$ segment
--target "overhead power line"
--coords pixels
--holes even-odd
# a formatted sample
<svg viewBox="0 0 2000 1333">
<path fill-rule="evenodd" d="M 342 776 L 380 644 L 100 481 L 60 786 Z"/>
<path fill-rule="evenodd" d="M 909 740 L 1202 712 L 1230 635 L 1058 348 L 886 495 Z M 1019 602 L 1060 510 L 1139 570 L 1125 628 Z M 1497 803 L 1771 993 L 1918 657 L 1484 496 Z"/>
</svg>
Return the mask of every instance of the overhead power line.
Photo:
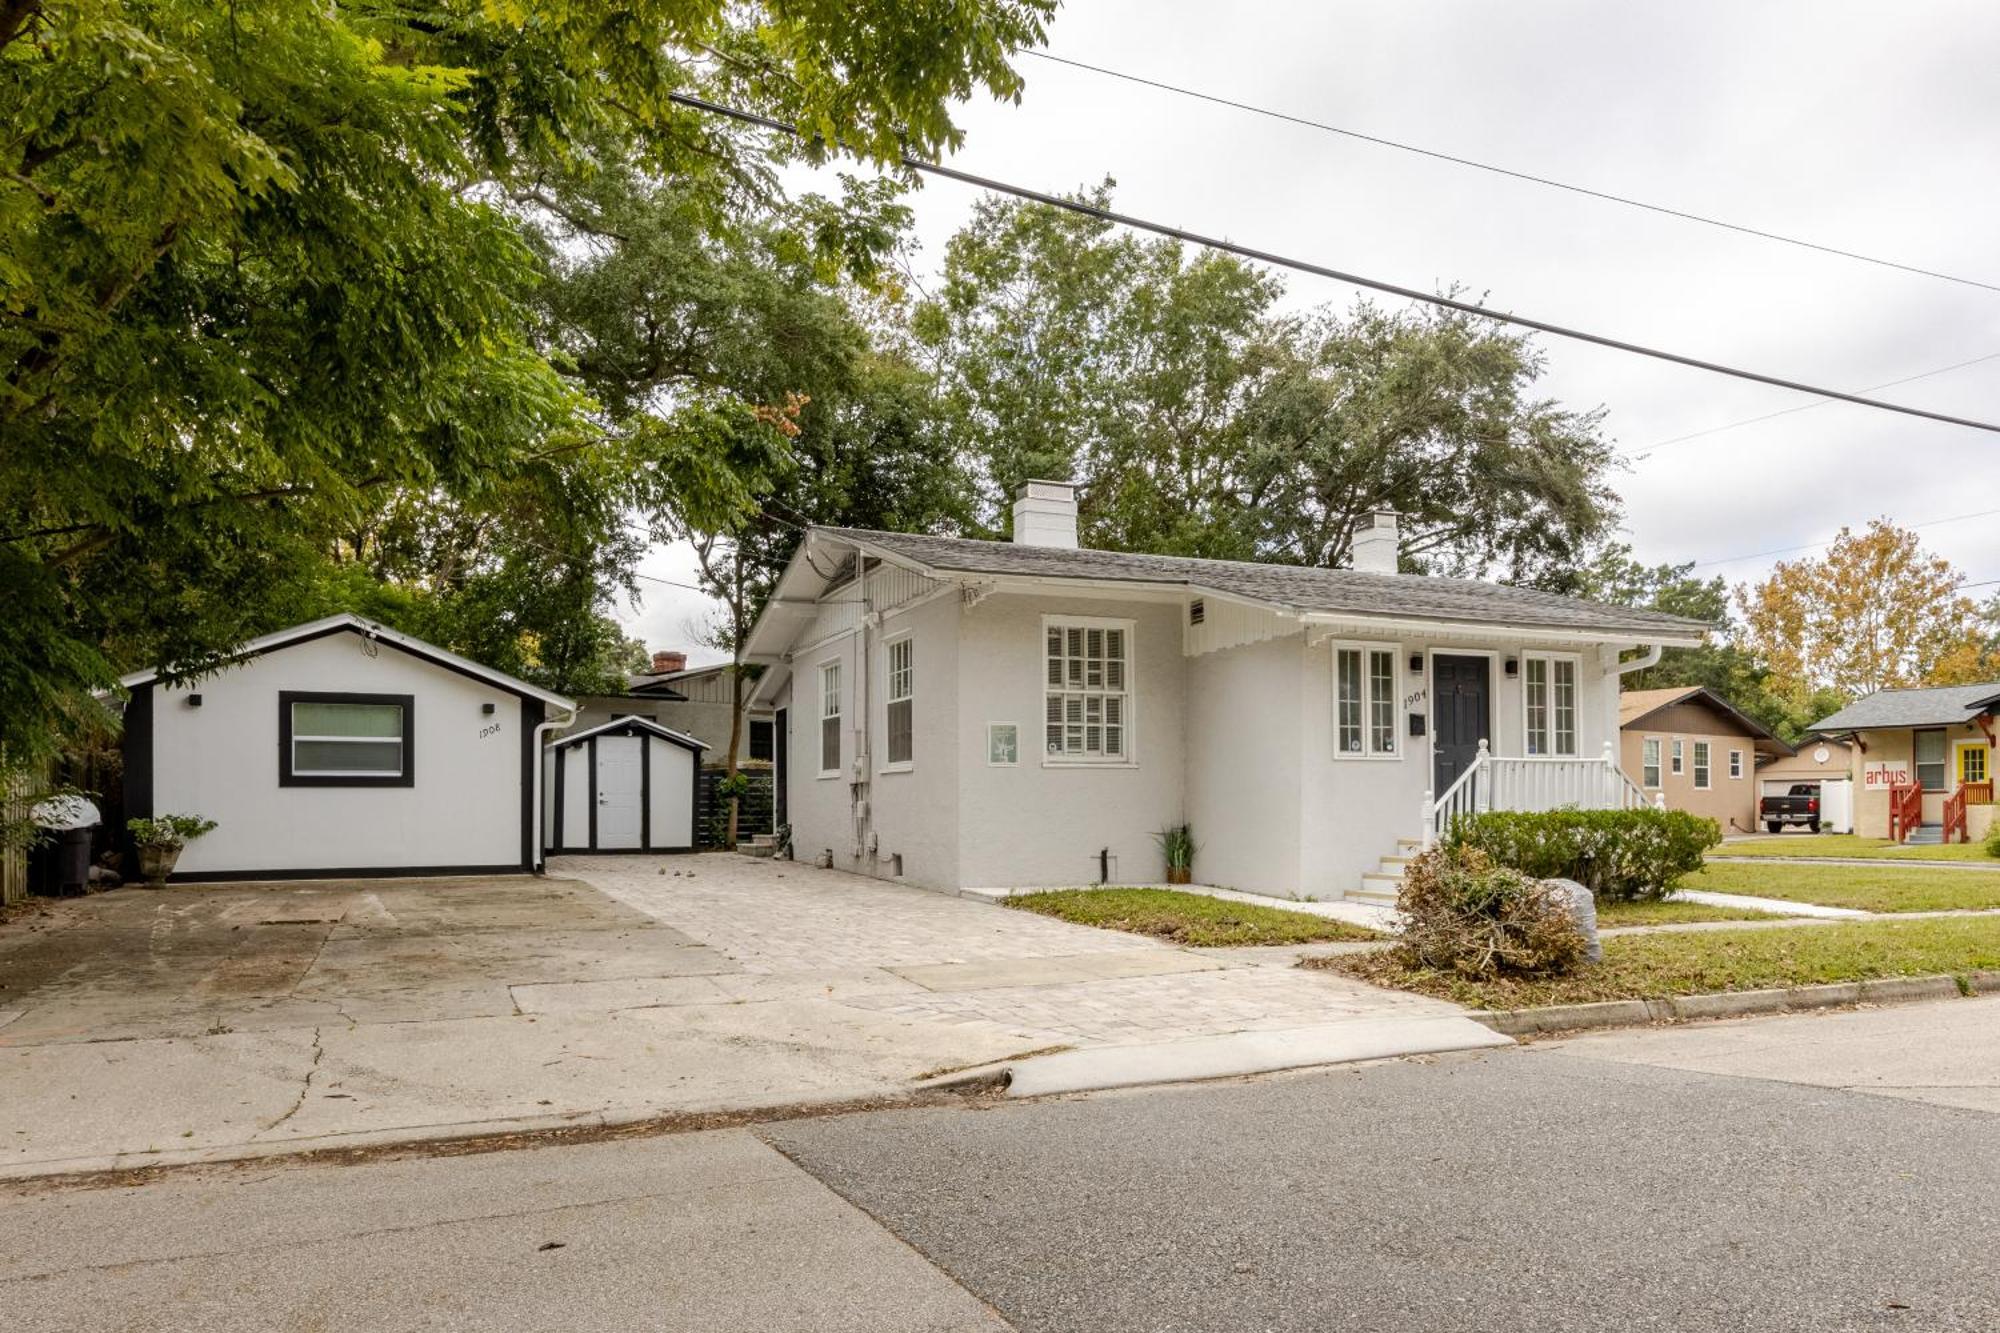
<svg viewBox="0 0 2000 1333">
<path fill-rule="evenodd" d="M 1997 284 L 1780 233 L 1506 167 L 1376 135 L 1106 67 L 1035 50 L 1025 50 L 1020 54 L 1168 93 L 1460 166 L 1723 230 L 1880 267 L 2000 293 Z"/>
<path fill-rule="evenodd" d="M 1769 557 L 1825 548 L 1833 544 L 1833 538 L 1825 541 L 1767 550 L 1730 557 L 1693 562 L 1690 568 L 1708 568 L 1745 562 Z M 1907 525 L 1908 530 L 1918 530 L 1981 518 L 2000 516 L 2000 508 L 1980 511 Z"/>
<path fill-rule="evenodd" d="M 1827 402 L 1819 400 L 1692 432 L 1654 443 L 1625 455 L 1631 461 L 1642 461 L 1651 457 L 1654 452 L 1669 446 L 1789 415 L 1827 406 Z M 1976 358 L 1867 387 L 1858 392 L 1871 393 L 2000 359 L 2000 352 L 1993 352 Z"/>
<path fill-rule="evenodd" d="M 1508 312 L 1278 254 L 965 171 L 903 154 L 899 161 L 910 169 L 1118 225 L 1227 253 L 1259 263 L 1295 270 L 1413 301 L 1547 334 L 1700 370 L 1893 413 L 2000 434 L 2000 424 L 1872 398 L 1699 358 Z M 779 119 L 718 104 L 688 94 L 674 93 L 669 98 L 680 105 L 802 138 L 807 137 L 794 126 Z"/>
</svg>

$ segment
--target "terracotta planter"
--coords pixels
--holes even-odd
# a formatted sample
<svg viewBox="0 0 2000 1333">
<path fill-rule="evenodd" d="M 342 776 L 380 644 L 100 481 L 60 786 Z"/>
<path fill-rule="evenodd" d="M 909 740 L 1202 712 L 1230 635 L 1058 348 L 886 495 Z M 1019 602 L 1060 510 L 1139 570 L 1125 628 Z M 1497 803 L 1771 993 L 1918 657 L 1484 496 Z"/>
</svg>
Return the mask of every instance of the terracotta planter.
<svg viewBox="0 0 2000 1333">
<path fill-rule="evenodd" d="M 162 887 L 176 865 L 181 848 L 177 846 L 159 846 L 143 845 L 137 848 L 141 876 L 153 887 Z"/>
<path fill-rule="evenodd" d="M 1184 867 L 1168 866 L 1166 874 L 1166 882 L 1171 885 L 1185 885 L 1191 883 L 1191 867 Z"/>
</svg>

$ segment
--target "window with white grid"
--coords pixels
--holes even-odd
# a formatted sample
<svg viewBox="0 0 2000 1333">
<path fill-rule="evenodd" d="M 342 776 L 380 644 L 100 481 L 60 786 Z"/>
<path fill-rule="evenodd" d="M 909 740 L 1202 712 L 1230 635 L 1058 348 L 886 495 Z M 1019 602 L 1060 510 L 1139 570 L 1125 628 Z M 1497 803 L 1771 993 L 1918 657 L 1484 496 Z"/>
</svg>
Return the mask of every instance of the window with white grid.
<svg viewBox="0 0 2000 1333">
<path fill-rule="evenodd" d="M 1396 754 L 1397 650 L 1393 645 L 1361 645 L 1335 644 L 1333 650 L 1335 693 L 1335 754 L 1342 757 L 1392 757 Z"/>
<path fill-rule="evenodd" d="M 1525 740 L 1527 755 L 1572 757 L 1578 754 L 1577 719 L 1577 662 L 1573 658 L 1530 656 L 1523 660 Z"/>
<path fill-rule="evenodd" d="M 837 774 L 840 768 L 842 707 L 841 694 L 841 665 L 838 661 L 825 664 L 820 669 L 821 695 L 820 724 L 820 771 L 823 776 Z"/>
<path fill-rule="evenodd" d="M 913 639 L 903 638 L 887 644 L 886 762 L 905 766 L 913 760 L 913 718 L 914 672 Z"/>
<path fill-rule="evenodd" d="M 1081 762 L 1127 762 L 1131 747 L 1131 621 L 1049 619 L 1045 621 L 1045 755 L 1053 760 Z"/>
</svg>

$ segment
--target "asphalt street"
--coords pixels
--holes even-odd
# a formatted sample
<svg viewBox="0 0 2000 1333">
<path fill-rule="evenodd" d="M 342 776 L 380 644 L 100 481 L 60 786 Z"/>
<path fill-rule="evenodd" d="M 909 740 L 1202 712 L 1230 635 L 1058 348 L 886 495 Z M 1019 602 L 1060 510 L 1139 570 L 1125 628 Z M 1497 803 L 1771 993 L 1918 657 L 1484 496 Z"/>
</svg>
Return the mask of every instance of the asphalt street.
<svg viewBox="0 0 2000 1333">
<path fill-rule="evenodd" d="M 42 1330 L 996 1330 L 1965 1330 L 2000 1329 L 2000 1126 L 1989 1107 L 2000 1048 L 1999 1001 L 1964 1002 L 1599 1035 L 1573 1042 L 1346 1067 L 1242 1081 L 778 1123 L 745 1130 L 345 1166 L 271 1163 L 192 1169 L 137 1184 L 0 1186 L 0 1327 Z"/>
</svg>

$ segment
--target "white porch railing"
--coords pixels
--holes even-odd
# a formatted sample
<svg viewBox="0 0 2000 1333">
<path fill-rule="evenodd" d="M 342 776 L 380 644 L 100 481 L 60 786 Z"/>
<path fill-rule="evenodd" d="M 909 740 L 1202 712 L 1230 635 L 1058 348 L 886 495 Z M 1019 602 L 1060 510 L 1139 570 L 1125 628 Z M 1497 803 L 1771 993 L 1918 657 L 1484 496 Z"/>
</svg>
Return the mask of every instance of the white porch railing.
<svg viewBox="0 0 2000 1333">
<path fill-rule="evenodd" d="M 1566 808 L 1591 809 L 1641 808 L 1657 803 L 1618 766 L 1612 743 L 1606 742 L 1601 758 L 1563 757 L 1504 757 L 1491 754 L 1486 741 L 1481 740 L 1474 762 L 1439 797 L 1426 790 L 1423 800 L 1421 840 L 1425 848 L 1432 846 L 1457 817 L 1495 810 L 1542 811 Z"/>
</svg>

